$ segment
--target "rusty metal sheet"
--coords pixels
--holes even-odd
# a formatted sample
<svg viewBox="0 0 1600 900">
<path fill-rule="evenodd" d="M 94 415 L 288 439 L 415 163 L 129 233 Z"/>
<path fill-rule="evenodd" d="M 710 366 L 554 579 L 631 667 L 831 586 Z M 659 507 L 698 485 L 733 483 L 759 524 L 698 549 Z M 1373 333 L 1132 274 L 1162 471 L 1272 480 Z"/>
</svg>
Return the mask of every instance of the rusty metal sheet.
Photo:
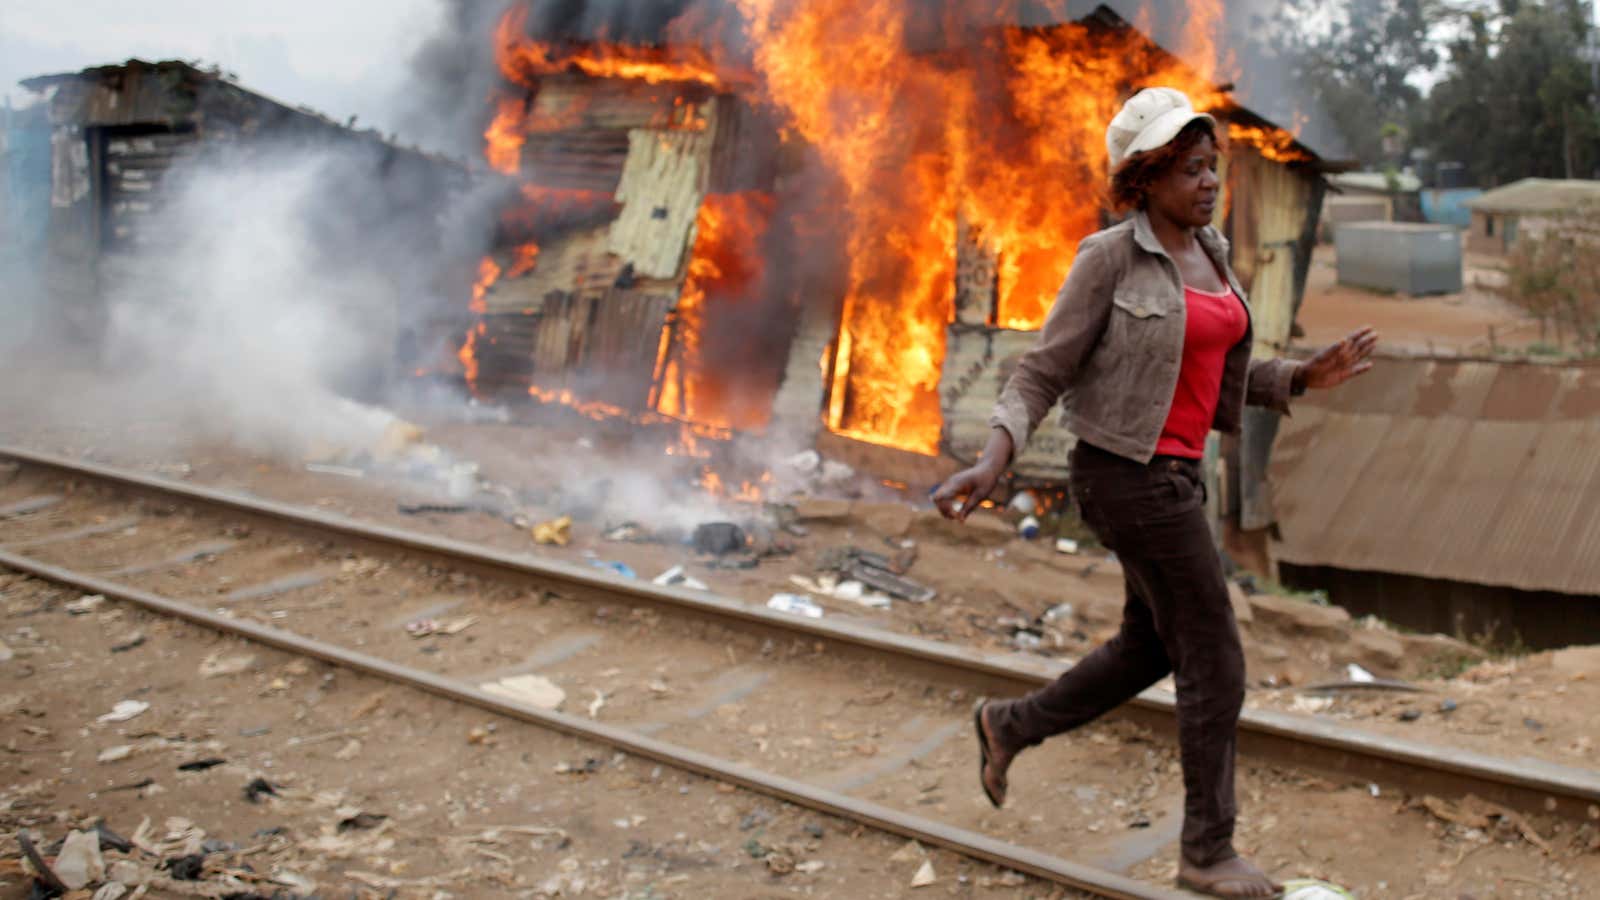
<svg viewBox="0 0 1600 900">
<path fill-rule="evenodd" d="M 1592 364 L 1552 365 L 1428 359 L 1383 359 L 1360 390 L 1307 398 L 1285 424 L 1277 442 L 1271 472 L 1281 539 L 1273 545 L 1276 558 L 1291 563 L 1413 575 L 1471 583 L 1578 594 L 1600 594 L 1600 420 L 1600 368 Z"/>
<path fill-rule="evenodd" d="M 615 197 L 624 207 L 610 230 L 609 250 L 632 263 L 639 275 L 670 280 L 679 276 L 694 233 L 694 227 L 706 186 L 712 135 L 706 132 L 637 129 L 629 133 L 629 156 Z"/>
</svg>

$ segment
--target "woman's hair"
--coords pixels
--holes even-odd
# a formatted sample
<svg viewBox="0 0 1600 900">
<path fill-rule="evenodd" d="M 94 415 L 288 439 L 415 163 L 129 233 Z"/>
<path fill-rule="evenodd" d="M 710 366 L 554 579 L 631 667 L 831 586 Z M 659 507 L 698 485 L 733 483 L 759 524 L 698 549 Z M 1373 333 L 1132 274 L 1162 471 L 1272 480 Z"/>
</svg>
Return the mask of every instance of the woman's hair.
<svg viewBox="0 0 1600 900">
<path fill-rule="evenodd" d="M 1111 199 L 1114 210 L 1121 211 L 1144 207 L 1148 190 L 1199 143 L 1203 137 L 1210 137 L 1220 152 L 1222 147 L 1212 123 L 1205 119 L 1196 119 L 1189 123 L 1167 144 L 1152 150 L 1133 154 L 1122 163 L 1112 176 Z"/>
</svg>

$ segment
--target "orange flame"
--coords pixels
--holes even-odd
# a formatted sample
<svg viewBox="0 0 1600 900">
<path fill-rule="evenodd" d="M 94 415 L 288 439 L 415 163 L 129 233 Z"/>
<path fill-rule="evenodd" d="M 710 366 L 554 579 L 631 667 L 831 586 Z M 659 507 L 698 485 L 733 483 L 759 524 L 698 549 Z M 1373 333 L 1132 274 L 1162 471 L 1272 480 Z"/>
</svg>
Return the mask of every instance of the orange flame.
<svg viewBox="0 0 1600 900">
<path fill-rule="evenodd" d="M 714 319 L 726 324 L 741 306 L 757 299 L 764 261 L 761 245 L 773 207 L 772 196 L 759 193 L 707 195 L 696 217 L 696 235 L 687 266 L 687 274 L 674 315 L 672 334 L 663 334 L 657 371 L 662 374 L 656 407 L 662 414 L 723 428 L 749 429 L 762 427 L 770 413 L 770 385 L 751 384 L 734 373 L 744 369 L 743 359 L 720 359 L 716 357 L 748 348 L 751 344 L 740 336 L 713 344 L 705 332 Z"/>
<path fill-rule="evenodd" d="M 491 168 L 503 174 L 514 175 L 520 170 L 522 149 L 526 139 L 525 123 L 527 116 L 526 103 L 524 98 L 505 96 L 498 99 L 496 115 L 484 132 L 485 144 L 485 156 Z"/>
<path fill-rule="evenodd" d="M 746 19 L 763 85 L 799 135 L 812 144 L 842 181 L 849 218 L 847 291 L 835 354 L 826 425 L 850 437 L 929 454 L 936 452 L 942 424 L 937 389 L 942 373 L 946 327 L 953 317 L 956 219 L 962 215 L 999 259 L 999 301 L 990 319 L 1005 328 L 1039 328 L 1070 265 L 1076 240 L 1096 230 L 1106 198 L 1107 165 L 1103 130 L 1132 88 L 1162 85 L 1183 89 L 1201 109 L 1221 107 L 1226 97 L 1215 88 L 1220 0 L 1195 2 L 1184 44 L 1189 64 L 1180 63 L 1134 30 L 1075 23 L 1040 29 L 1004 27 L 964 48 L 936 54 L 910 50 L 919 5 L 899 0 L 735 0 Z M 995 21 L 1004 21 L 1011 4 L 994 0 Z M 964 27 L 946 22 L 946 34 Z"/>
<path fill-rule="evenodd" d="M 472 296 L 468 307 L 477 317 L 475 324 L 468 330 L 463 344 L 457 352 L 457 357 L 463 365 L 464 375 L 470 391 L 476 396 L 478 392 L 478 378 L 480 367 L 476 354 L 479 338 L 488 334 L 483 318 L 487 311 L 486 299 L 488 290 L 500 277 L 501 269 L 491 257 L 486 256 L 479 262 L 479 276 L 472 288 Z"/>
<path fill-rule="evenodd" d="M 503 75 L 511 82 L 532 88 L 540 75 L 576 70 L 596 78 L 618 78 L 644 81 L 653 84 L 671 82 L 695 82 L 711 86 L 720 84 L 716 69 L 704 53 L 689 47 L 675 47 L 670 57 L 662 50 L 614 44 L 596 44 L 581 48 L 570 45 L 557 45 L 533 40 L 526 32 L 528 9 L 519 2 L 502 14 L 495 31 L 496 62 Z"/>
</svg>

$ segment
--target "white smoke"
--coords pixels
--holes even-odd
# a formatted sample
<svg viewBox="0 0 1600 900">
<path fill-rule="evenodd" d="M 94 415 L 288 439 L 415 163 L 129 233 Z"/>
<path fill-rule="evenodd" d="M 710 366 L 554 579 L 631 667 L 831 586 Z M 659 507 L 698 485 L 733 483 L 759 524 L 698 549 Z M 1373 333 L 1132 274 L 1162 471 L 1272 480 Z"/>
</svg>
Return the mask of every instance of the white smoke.
<svg viewBox="0 0 1600 900">
<path fill-rule="evenodd" d="M 280 457 L 375 448 L 396 419 L 389 411 L 348 400 L 339 389 L 363 376 L 382 376 L 394 363 L 395 334 L 401 314 L 395 294 L 371 247 L 325 245 L 317 217 L 336 215 L 323 195 L 339 161 L 327 151 L 291 151 L 212 161 L 170 171 L 163 185 L 163 208 L 137 230 L 147 246 L 129 254 L 109 253 L 102 262 L 106 323 L 99 368 L 120 380 L 144 410 L 170 420 L 184 436 L 227 442 Z"/>
</svg>

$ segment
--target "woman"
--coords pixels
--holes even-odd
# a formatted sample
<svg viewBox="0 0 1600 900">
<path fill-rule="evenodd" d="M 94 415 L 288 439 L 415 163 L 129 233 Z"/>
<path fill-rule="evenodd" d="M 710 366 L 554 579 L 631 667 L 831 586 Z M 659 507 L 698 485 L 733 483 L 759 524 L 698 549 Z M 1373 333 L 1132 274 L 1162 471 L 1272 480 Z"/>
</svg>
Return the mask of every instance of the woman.
<svg viewBox="0 0 1600 900">
<path fill-rule="evenodd" d="M 1237 433 L 1246 403 L 1287 413 L 1289 399 L 1309 388 L 1330 388 L 1368 370 L 1377 335 L 1364 328 L 1306 362 L 1251 359 L 1251 319 L 1220 234 L 1211 226 L 1219 189 L 1216 123 L 1174 89 L 1153 87 L 1129 99 L 1107 131 L 1114 203 L 1134 213 L 1124 222 L 1085 239 L 1034 348 L 1023 357 L 995 407 L 990 438 L 979 462 L 943 484 L 933 498 L 945 516 L 962 519 L 990 495 L 1016 453 L 1063 393 L 1067 426 L 1080 440 L 1070 455 L 1070 488 L 1086 523 L 1123 564 L 1126 596 L 1121 631 L 1053 683 L 1017 700 L 981 702 L 975 712 L 983 790 L 996 807 L 1005 801 L 1007 767 L 1019 751 L 1093 720 L 1174 672 L 1185 803 L 1178 882 L 1185 888 L 1220 897 L 1274 897 L 1281 888 L 1233 850 L 1236 725 L 1244 697 L 1244 658 L 1220 560 L 1207 524 L 1199 463 L 1209 429 Z"/>
</svg>

